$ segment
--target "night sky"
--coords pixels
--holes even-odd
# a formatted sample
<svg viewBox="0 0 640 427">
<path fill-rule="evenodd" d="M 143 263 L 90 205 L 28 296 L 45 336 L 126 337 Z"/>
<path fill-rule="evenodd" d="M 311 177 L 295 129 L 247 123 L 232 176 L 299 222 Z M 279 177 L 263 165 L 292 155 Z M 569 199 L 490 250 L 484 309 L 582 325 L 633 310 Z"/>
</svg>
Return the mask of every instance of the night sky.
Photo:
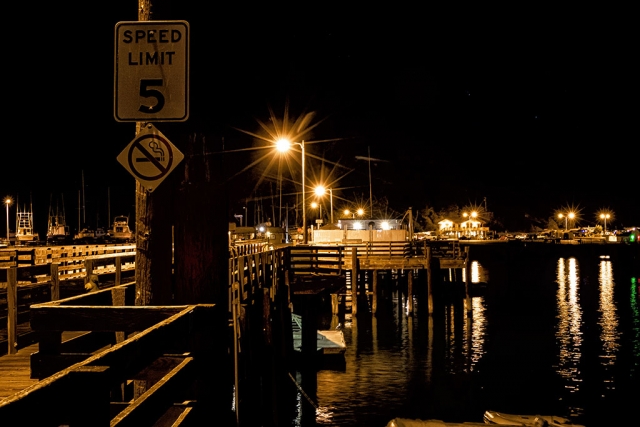
<svg viewBox="0 0 640 427">
<path fill-rule="evenodd" d="M 369 197 L 369 163 L 357 157 L 381 159 L 371 163 L 371 187 L 375 199 L 387 198 L 394 211 L 484 204 L 509 229 L 529 227 L 532 219 L 544 221 L 560 208 L 579 208 L 584 225 L 594 225 L 597 210 L 612 209 L 616 226 L 640 226 L 637 126 L 637 38 L 624 10 L 546 9 L 532 2 L 509 10 L 479 6 L 441 11 L 425 5 L 348 7 L 323 3 L 299 5 L 294 9 L 266 4 L 256 7 L 234 4 L 203 6 L 202 1 L 154 2 L 152 20 L 187 20 L 191 28 L 190 119 L 183 123 L 155 124 L 172 141 L 183 141 L 186 134 L 202 133 L 229 152 L 228 168 L 240 170 L 252 161 L 257 153 L 233 151 L 264 144 L 247 133 L 261 133 L 258 122 L 269 123 L 272 113 L 281 119 L 286 108 L 291 121 L 310 112 L 316 125 L 305 139 L 324 142 L 306 145 L 311 174 L 321 174 L 320 158 L 325 158 L 333 180 L 335 203 Z M 95 216 L 105 227 L 107 199 L 112 207 L 109 215 L 134 214 L 135 180 L 115 158 L 135 136 L 135 124 L 116 122 L 113 116 L 114 29 L 117 22 L 137 20 L 137 1 L 115 6 L 107 2 L 84 2 L 81 7 L 56 3 L 38 8 L 25 23 L 38 43 L 26 42 L 10 47 L 12 78 L 4 84 L 17 84 L 6 126 L 14 120 L 25 125 L 5 135 L 0 184 L 0 195 L 17 196 L 21 205 L 33 201 L 37 229 L 44 235 L 50 202 L 62 196 L 69 224 L 75 229 L 79 212 L 78 197 L 84 177 L 88 221 Z M 273 195 L 273 175 L 254 188 L 266 166 L 259 164 L 229 180 L 231 213 L 240 213 L 245 199 Z"/>
</svg>

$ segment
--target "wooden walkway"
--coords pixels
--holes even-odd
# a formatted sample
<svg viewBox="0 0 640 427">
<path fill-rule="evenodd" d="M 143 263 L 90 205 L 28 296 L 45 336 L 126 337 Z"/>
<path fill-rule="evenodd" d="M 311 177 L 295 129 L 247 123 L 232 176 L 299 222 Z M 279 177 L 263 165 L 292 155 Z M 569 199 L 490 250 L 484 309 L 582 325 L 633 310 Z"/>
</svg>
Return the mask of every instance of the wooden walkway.
<svg viewBox="0 0 640 427">
<path fill-rule="evenodd" d="M 19 392 L 36 383 L 39 380 L 30 378 L 30 355 L 39 349 L 37 343 L 30 346 L 20 349 L 17 353 L 0 357 L 0 401 L 14 394 Z"/>
<path fill-rule="evenodd" d="M 17 353 L 11 355 L 7 354 L 0 357 L 0 402 L 4 399 L 21 391 L 38 382 L 39 380 L 30 378 L 31 371 L 30 364 L 30 358 L 31 354 L 38 351 L 39 347 L 38 342 L 29 346 L 19 349 Z M 63 342 L 78 335 L 78 332 L 64 332 L 62 338 Z"/>
</svg>

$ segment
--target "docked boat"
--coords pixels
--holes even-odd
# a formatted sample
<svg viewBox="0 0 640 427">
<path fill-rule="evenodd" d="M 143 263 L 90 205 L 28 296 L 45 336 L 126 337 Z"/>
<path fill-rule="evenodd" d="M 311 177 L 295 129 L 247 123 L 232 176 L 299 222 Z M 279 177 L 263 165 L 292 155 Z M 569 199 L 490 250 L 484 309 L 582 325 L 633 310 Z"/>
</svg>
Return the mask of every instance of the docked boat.
<svg viewBox="0 0 640 427">
<path fill-rule="evenodd" d="M 64 203 L 61 211 L 57 205 L 55 211 L 51 203 L 49 209 L 46 243 L 49 245 L 67 244 L 72 240 L 70 235 L 69 228 L 66 223 L 66 220 L 64 208 Z"/>
<path fill-rule="evenodd" d="M 88 228 L 84 228 L 74 235 L 73 241 L 76 243 L 94 243 L 95 241 L 96 235 L 95 231 Z"/>
<path fill-rule="evenodd" d="M 583 425 L 573 423 L 568 419 L 563 417 L 552 415 L 528 415 L 510 414 L 489 410 L 485 411 L 483 418 L 484 418 L 485 424 L 494 425 L 500 425 L 524 427 L 586 427 Z"/>
<path fill-rule="evenodd" d="M 15 238 L 16 245 L 34 245 L 39 243 L 39 234 L 34 231 L 33 212 L 32 206 L 28 211 L 25 206 L 22 211 L 18 206 L 17 213 L 17 220 Z"/>
<path fill-rule="evenodd" d="M 346 345 L 344 339 L 344 333 L 340 330 L 317 330 L 317 351 L 324 355 L 342 355 L 346 350 Z M 302 340 L 302 319 L 300 315 L 293 313 L 291 314 L 292 320 L 293 342 L 294 351 L 301 352 Z"/>
<path fill-rule="evenodd" d="M 395 418 L 387 423 L 386 427 L 485 427 L 488 425 L 484 423 L 472 422 L 447 422 L 440 420 L 431 419 L 431 420 L 408 419 L 402 418 Z"/>
<path fill-rule="evenodd" d="M 122 243 L 129 243 L 135 241 L 133 233 L 129 226 L 129 220 L 128 216 L 119 215 L 115 217 L 111 228 L 107 233 L 107 237 L 110 241 Z"/>
<path fill-rule="evenodd" d="M 97 243 L 103 243 L 107 237 L 107 233 L 104 228 L 100 227 L 99 227 L 95 229 L 94 237 L 94 241 Z"/>
</svg>

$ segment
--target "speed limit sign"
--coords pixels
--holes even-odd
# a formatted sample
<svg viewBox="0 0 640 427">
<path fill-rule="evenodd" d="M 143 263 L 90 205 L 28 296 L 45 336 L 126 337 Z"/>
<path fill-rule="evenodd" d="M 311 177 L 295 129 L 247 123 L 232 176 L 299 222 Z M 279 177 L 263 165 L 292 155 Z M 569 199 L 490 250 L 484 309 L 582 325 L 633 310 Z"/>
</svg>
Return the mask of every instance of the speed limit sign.
<svg viewBox="0 0 640 427">
<path fill-rule="evenodd" d="M 117 23 L 115 29 L 114 117 L 117 121 L 124 122 L 133 121 L 140 122 L 187 121 L 189 112 L 189 24 L 185 21 L 135 21 Z"/>
</svg>

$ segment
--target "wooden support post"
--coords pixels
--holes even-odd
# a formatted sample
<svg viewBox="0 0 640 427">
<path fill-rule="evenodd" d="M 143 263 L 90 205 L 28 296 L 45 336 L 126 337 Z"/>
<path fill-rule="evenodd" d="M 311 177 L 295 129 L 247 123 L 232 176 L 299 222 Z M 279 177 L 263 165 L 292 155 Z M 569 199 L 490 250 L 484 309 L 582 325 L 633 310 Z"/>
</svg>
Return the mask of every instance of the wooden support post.
<svg viewBox="0 0 640 427">
<path fill-rule="evenodd" d="M 12 267 L 7 270 L 7 306 L 8 310 L 7 317 L 7 334 L 8 354 L 13 354 L 17 353 L 17 316 L 18 312 L 17 305 L 17 267 Z"/>
<path fill-rule="evenodd" d="M 82 384 L 82 391 L 78 388 L 72 391 L 78 393 L 72 398 L 77 402 L 77 406 L 69 413 L 70 423 L 71 426 L 109 426 L 111 418 L 110 409 L 110 400 L 108 382 L 108 377 L 109 367 L 103 366 L 81 366 L 73 369 L 69 374 L 70 382 L 74 384 Z"/>
<path fill-rule="evenodd" d="M 301 348 L 303 363 L 306 368 L 313 368 L 312 371 L 315 369 L 317 356 L 317 321 L 316 298 L 310 297 L 305 299 L 303 304 L 301 339 Z"/>
<path fill-rule="evenodd" d="M 407 274 L 408 286 L 407 295 L 408 313 L 409 315 L 413 315 L 414 310 L 413 303 L 413 270 L 409 270 Z"/>
<path fill-rule="evenodd" d="M 471 247 L 467 246 L 465 248 L 465 294 L 466 306 L 467 314 L 470 315 L 472 310 L 471 304 L 470 289 L 470 269 L 471 265 L 469 256 L 470 248 Z"/>
<path fill-rule="evenodd" d="M 358 288 L 358 265 L 357 248 L 352 246 L 352 263 L 351 276 L 352 280 L 351 287 L 352 315 L 357 315 L 357 310 Z"/>
<path fill-rule="evenodd" d="M 167 191 L 160 204 L 155 204 L 157 217 L 166 212 L 173 214 L 173 218 L 174 268 L 172 273 L 172 223 L 167 221 L 167 258 L 153 256 L 153 262 L 161 263 L 166 272 L 155 271 L 150 277 L 158 281 L 158 275 L 166 279 L 167 289 L 162 284 L 159 292 L 167 290 L 172 300 L 166 303 L 156 299 L 156 282 L 154 288 L 152 305 L 191 304 L 214 304 L 218 307 L 211 319 L 211 334 L 203 338 L 202 346 L 207 349 L 209 357 L 196 386 L 199 405 L 196 425 L 205 425 L 215 415 L 220 424 L 230 425 L 227 418 L 234 416 L 229 404 L 232 400 L 232 378 L 227 370 L 219 368 L 228 364 L 229 357 L 226 346 L 217 345 L 228 340 L 229 319 L 225 309 L 229 298 L 229 283 L 228 186 L 224 178 L 228 173 L 227 156 L 201 154 L 221 151 L 221 141 L 193 133 L 183 138 L 171 141 L 184 152 L 184 159 L 175 171 L 152 192 L 154 204 L 163 191 Z M 152 230 L 144 224 L 136 228 L 136 273 L 144 270 L 146 266 L 138 264 L 138 254 L 142 251 L 150 255 L 151 241 L 158 232 L 157 227 Z M 163 19 L 160 15 L 154 13 L 154 19 Z M 138 291 L 138 282 L 136 276 L 136 291 Z M 245 409 L 250 411 L 251 407 L 245 405 Z"/>
<path fill-rule="evenodd" d="M 331 296 L 332 315 L 334 315 L 335 316 L 339 314 L 339 307 L 338 298 L 338 294 L 334 293 L 332 293 Z"/>
<path fill-rule="evenodd" d="M 372 311 L 373 315 L 375 315 L 377 311 L 378 295 L 378 270 L 372 270 L 373 277 L 372 284 Z"/>
<path fill-rule="evenodd" d="M 122 257 L 116 257 L 115 260 L 115 286 L 119 286 L 121 284 L 122 276 Z"/>
<path fill-rule="evenodd" d="M 121 306 L 125 306 L 125 289 L 115 287 L 111 289 L 112 302 L 112 306 L 117 307 Z M 115 331 L 115 337 L 116 343 L 120 343 L 126 339 L 124 331 Z M 116 281 L 116 286 L 118 283 Z"/>
<path fill-rule="evenodd" d="M 93 260 L 89 258 L 85 258 L 84 263 L 85 273 L 85 277 L 84 282 L 85 284 L 91 280 L 91 276 L 93 273 L 93 264 L 94 266 Z"/>
<path fill-rule="evenodd" d="M 56 301 L 60 299 L 60 286 L 59 267 L 59 263 L 51 263 L 50 265 L 51 287 L 50 285 L 51 300 Z"/>
<path fill-rule="evenodd" d="M 433 299 L 433 291 L 432 272 L 432 268 L 431 264 L 432 260 L 431 253 L 431 248 L 427 246 L 426 250 L 427 258 L 426 262 L 427 268 L 427 289 L 428 307 L 428 311 L 431 316 L 434 312 Z"/>
</svg>

